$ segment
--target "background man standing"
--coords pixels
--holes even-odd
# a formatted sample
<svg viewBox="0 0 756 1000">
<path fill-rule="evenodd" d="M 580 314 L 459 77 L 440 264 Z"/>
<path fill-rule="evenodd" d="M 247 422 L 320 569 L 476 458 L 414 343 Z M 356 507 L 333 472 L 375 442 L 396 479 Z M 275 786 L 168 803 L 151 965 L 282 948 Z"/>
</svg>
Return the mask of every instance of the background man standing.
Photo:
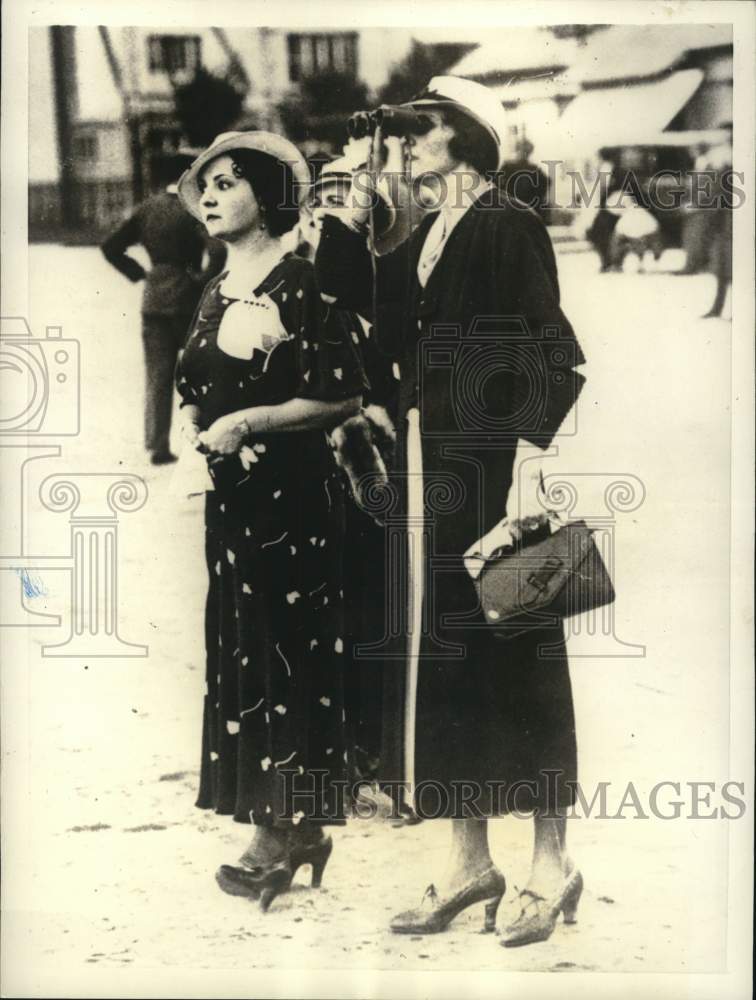
<svg viewBox="0 0 756 1000">
<path fill-rule="evenodd" d="M 173 376 L 177 358 L 204 285 L 223 266 L 224 248 L 209 245 L 205 234 L 181 205 L 176 194 L 175 182 L 189 160 L 177 156 L 170 164 L 170 182 L 166 189 L 146 199 L 134 212 L 101 246 L 107 260 L 132 282 L 145 281 L 142 303 L 142 331 L 146 372 L 145 395 L 145 446 L 153 464 L 164 464 L 176 460 L 169 447 L 173 394 Z M 134 245 L 143 245 L 150 259 L 151 267 L 149 271 L 125 251 Z M 210 256 L 209 268 L 202 270 L 203 256 L 207 248 Z"/>
</svg>

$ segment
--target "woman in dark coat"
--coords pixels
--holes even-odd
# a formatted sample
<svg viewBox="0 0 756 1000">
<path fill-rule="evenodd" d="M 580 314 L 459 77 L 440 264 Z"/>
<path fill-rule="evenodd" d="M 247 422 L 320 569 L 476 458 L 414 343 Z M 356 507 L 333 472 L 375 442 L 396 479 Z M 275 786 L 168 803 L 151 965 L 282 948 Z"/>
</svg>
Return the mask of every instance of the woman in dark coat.
<svg viewBox="0 0 756 1000">
<path fill-rule="evenodd" d="M 361 508 L 362 482 L 384 478 L 393 456 L 395 437 L 393 422 L 398 383 L 391 360 L 378 348 L 367 320 L 354 313 L 347 314 L 371 389 L 363 395 L 363 411 L 330 433 L 337 460 L 344 472 L 347 492 L 344 557 L 345 671 L 345 705 L 350 747 L 348 755 L 350 792 L 355 796 L 363 784 L 375 780 L 381 751 L 383 687 L 389 680 L 381 658 L 360 655 L 365 646 L 380 645 L 385 629 L 385 531 L 383 525 Z M 319 243 L 324 206 L 346 206 L 351 182 L 351 167 L 360 161 L 343 157 L 326 164 L 303 202 L 300 223 L 302 242 L 298 252 L 313 260 Z"/>
<path fill-rule="evenodd" d="M 521 916 L 504 930 L 503 944 L 514 945 L 549 937 L 560 911 L 572 920 L 582 881 L 565 851 L 563 810 L 572 803 L 577 774 L 573 710 L 562 628 L 540 629 L 501 641 L 483 621 L 464 554 L 487 546 L 477 543 L 507 517 L 498 540 L 516 538 L 519 520 L 544 511 L 537 493 L 541 483 L 538 454 L 554 440 L 584 381 L 573 369 L 584 360 L 569 322 L 561 311 L 554 254 L 543 224 L 526 207 L 497 197 L 484 175 L 500 163 L 502 114 L 498 101 L 481 85 L 448 77 L 435 79 L 411 106 L 425 115 L 424 133 L 409 136 L 413 173 L 432 172 L 446 195 L 440 211 L 427 216 L 404 248 L 377 260 L 376 328 L 385 348 L 395 350 L 401 375 L 397 428 L 400 468 L 384 516 L 402 541 L 387 550 L 393 561 L 390 620 L 400 624 L 386 640 L 396 665 L 398 694 L 392 755 L 382 754 L 383 778 L 407 782 L 420 815 L 452 817 L 453 839 L 448 873 L 429 892 L 430 905 L 398 915 L 391 925 L 396 932 L 417 933 L 440 931 L 466 906 L 487 900 L 486 925 L 491 930 L 505 883 L 489 854 L 486 819 L 516 810 L 535 812 L 535 847 L 531 880 L 520 895 Z M 347 217 L 325 219 L 316 265 L 320 287 L 347 309 L 370 309 L 372 277 L 364 233 L 365 206 L 356 206 Z M 560 772 L 557 783 L 545 772 Z"/>
<path fill-rule="evenodd" d="M 294 183 L 307 180 L 307 168 L 295 147 L 280 137 L 262 131 L 221 135 L 183 176 L 178 189 L 184 203 L 228 249 L 228 268 L 206 288 L 177 369 L 177 381 L 193 444 L 206 452 L 214 489 L 207 493 L 205 546 L 210 583 L 206 611 L 207 678 L 198 805 L 255 825 L 255 837 L 238 865 L 222 865 L 216 879 L 226 893 L 260 898 L 264 909 L 287 887 L 299 865 L 310 863 L 318 885 L 332 846 L 322 827 L 344 822 L 341 791 L 346 775 L 343 594 L 341 574 L 344 509 L 341 482 L 324 432 L 359 410 L 365 380 L 344 315 L 324 304 L 316 287 L 312 264 L 283 250 L 282 237 L 298 220 Z"/>
</svg>

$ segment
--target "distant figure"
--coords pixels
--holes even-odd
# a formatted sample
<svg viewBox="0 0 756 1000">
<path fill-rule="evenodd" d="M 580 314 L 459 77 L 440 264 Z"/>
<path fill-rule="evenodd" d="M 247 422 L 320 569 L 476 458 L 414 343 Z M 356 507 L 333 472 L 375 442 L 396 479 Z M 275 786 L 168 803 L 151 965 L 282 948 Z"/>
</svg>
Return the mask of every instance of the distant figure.
<svg viewBox="0 0 756 1000">
<path fill-rule="evenodd" d="M 600 272 L 606 272 L 612 268 L 612 257 L 611 252 L 613 232 L 619 218 L 619 214 L 617 210 L 608 206 L 608 199 L 615 191 L 618 185 L 616 173 L 616 165 L 606 157 L 605 151 L 601 150 L 602 160 L 598 169 L 598 174 L 602 182 L 599 188 L 599 205 L 591 225 L 586 232 L 586 236 L 600 257 Z M 606 184 L 602 183 L 604 177 L 608 178 Z"/>
<path fill-rule="evenodd" d="M 725 128 L 729 129 L 729 140 L 714 147 L 696 161 L 696 169 L 710 171 L 715 175 L 712 190 L 718 201 L 716 207 L 709 213 L 710 241 L 708 260 L 708 270 L 716 277 L 716 289 L 714 301 L 704 318 L 721 317 L 726 300 L 727 293 L 732 281 L 732 240 L 733 234 L 732 207 L 723 184 L 723 176 L 732 169 L 732 125 L 728 122 Z"/>
<path fill-rule="evenodd" d="M 685 267 L 676 274 L 691 275 L 707 270 L 709 235 L 708 231 L 709 221 L 709 213 L 697 203 L 699 199 L 697 192 L 696 174 L 705 168 L 704 164 L 708 145 L 701 143 L 690 151 L 695 154 L 692 169 L 685 179 L 686 192 L 680 207 L 682 214 L 682 247 L 685 253 Z"/>
<path fill-rule="evenodd" d="M 145 280 L 142 308 L 142 329 L 146 374 L 145 421 L 145 447 L 151 455 L 151 462 L 157 465 L 175 461 L 169 445 L 173 396 L 173 379 L 178 353 L 183 344 L 202 291 L 207 281 L 221 270 L 226 255 L 221 245 L 211 246 L 195 219 L 182 207 L 176 194 L 176 185 L 172 182 L 165 190 L 146 199 L 122 225 L 104 241 L 101 248 L 106 259 L 132 282 Z M 148 272 L 125 251 L 133 245 L 142 245 L 148 253 L 152 266 Z M 172 165 L 173 180 L 177 180 L 185 162 L 178 156 Z M 206 249 L 211 257 L 207 270 L 201 270 Z"/>
<path fill-rule="evenodd" d="M 635 253 L 638 257 L 642 271 L 645 254 L 650 251 L 658 262 L 664 247 L 659 222 L 648 210 L 640 206 L 633 200 L 630 204 L 620 210 L 611 236 L 609 248 L 610 268 L 614 270 L 621 270 L 627 253 Z"/>
<path fill-rule="evenodd" d="M 505 191 L 508 196 L 530 206 L 540 217 L 545 224 L 549 224 L 551 211 L 549 207 L 550 181 L 545 172 L 529 159 L 535 147 L 530 141 L 524 138 L 517 143 L 516 150 L 517 158 L 503 164 L 497 176 L 500 190 Z"/>
</svg>

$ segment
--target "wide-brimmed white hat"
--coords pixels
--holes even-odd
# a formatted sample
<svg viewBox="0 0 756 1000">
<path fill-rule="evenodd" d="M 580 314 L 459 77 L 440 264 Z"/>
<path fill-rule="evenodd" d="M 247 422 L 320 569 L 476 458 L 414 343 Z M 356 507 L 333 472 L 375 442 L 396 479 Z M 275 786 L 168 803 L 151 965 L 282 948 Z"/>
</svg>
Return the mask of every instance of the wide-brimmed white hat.
<svg viewBox="0 0 756 1000">
<path fill-rule="evenodd" d="M 198 185 L 199 176 L 205 166 L 218 156 L 242 149 L 257 151 L 272 157 L 290 168 L 295 185 L 295 197 L 298 202 L 303 199 L 310 184 L 310 172 L 304 157 L 293 143 L 278 134 L 264 131 L 240 131 L 222 133 L 216 137 L 212 144 L 199 155 L 182 175 L 178 182 L 178 195 L 185 208 L 197 218 L 201 219 L 200 202 L 201 195 Z"/>
<path fill-rule="evenodd" d="M 431 79 L 425 89 L 416 97 L 407 102 L 402 106 L 415 108 L 424 107 L 453 107 L 470 117 L 483 127 L 495 142 L 497 151 L 497 167 L 501 167 L 504 154 L 504 141 L 508 126 L 507 115 L 498 97 L 487 87 L 479 83 L 464 78 L 452 76 L 436 76 Z"/>
</svg>

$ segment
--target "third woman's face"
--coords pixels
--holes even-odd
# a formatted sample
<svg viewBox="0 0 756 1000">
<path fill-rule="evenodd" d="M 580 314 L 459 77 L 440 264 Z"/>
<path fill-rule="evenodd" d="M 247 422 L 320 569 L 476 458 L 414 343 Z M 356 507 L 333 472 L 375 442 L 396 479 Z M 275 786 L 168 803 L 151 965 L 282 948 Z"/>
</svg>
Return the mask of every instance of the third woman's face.
<svg viewBox="0 0 756 1000">
<path fill-rule="evenodd" d="M 342 208 L 347 204 L 350 182 L 333 179 L 318 185 L 305 201 L 300 214 L 300 230 L 302 238 L 316 251 L 320 241 L 324 216 L 333 208 Z"/>
<path fill-rule="evenodd" d="M 233 160 L 230 155 L 222 155 L 208 163 L 200 175 L 198 185 L 201 193 L 200 206 L 204 223 L 209 235 L 226 242 L 233 242 L 245 236 L 258 227 L 261 221 L 261 211 L 249 181 L 235 176 Z"/>
</svg>

